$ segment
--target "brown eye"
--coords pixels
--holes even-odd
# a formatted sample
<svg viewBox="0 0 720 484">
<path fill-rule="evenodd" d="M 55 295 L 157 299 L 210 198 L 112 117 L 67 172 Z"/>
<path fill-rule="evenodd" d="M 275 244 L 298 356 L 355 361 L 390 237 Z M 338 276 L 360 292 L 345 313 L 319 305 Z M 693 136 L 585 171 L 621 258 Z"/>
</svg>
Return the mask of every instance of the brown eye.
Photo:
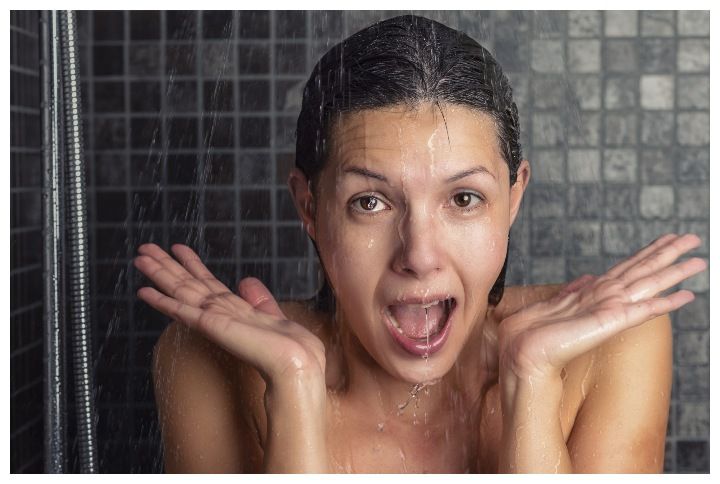
<svg viewBox="0 0 720 484">
<path fill-rule="evenodd" d="M 376 214 L 390 208 L 379 198 L 371 195 L 366 195 L 355 199 L 352 201 L 351 206 L 354 210 L 363 214 Z"/>
<path fill-rule="evenodd" d="M 456 203 L 459 207 L 467 207 L 471 202 L 471 194 L 464 192 L 466 193 L 461 193 L 456 195 L 453 197 Z"/>
<path fill-rule="evenodd" d="M 359 200 L 360 205 L 364 210 L 371 211 L 377 206 L 378 199 L 374 197 L 364 197 L 360 199 Z"/>
<path fill-rule="evenodd" d="M 471 210 L 484 201 L 483 197 L 475 193 L 469 192 L 460 192 L 452 197 L 454 202 L 456 206 L 463 209 L 467 209 Z M 477 199 L 473 203 L 473 198 Z"/>
</svg>

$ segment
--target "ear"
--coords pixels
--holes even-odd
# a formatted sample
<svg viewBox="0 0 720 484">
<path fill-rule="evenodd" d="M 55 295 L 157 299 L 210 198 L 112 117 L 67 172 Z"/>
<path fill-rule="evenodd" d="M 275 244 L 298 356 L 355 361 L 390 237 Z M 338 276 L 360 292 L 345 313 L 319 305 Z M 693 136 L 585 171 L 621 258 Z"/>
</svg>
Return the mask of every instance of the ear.
<svg viewBox="0 0 720 484">
<path fill-rule="evenodd" d="M 526 160 L 522 160 L 519 167 L 518 166 L 516 181 L 510 188 L 510 221 L 512 225 L 518 213 L 525 190 L 527 188 L 530 178 L 531 172 L 529 162 Z"/>
<path fill-rule="evenodd" d="M 311 190 L 307 178 L 302 171 L 295 167 L 291 171 L 288 180 L 288 186 L 296 209 L 300 218 L 310 237 L 315 241 L 315 204 Z"/>
</svg>

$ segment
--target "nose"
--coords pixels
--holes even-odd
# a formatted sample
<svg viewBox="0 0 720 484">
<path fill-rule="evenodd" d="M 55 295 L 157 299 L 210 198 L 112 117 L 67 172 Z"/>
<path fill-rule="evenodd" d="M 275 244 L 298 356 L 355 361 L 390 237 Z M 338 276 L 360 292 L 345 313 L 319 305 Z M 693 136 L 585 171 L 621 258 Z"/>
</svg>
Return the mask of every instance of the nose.
<svg viewBox="0 0 720 484">
<path fill-rule="evenodd" d="M 398 224 L 397 229 L 399 241 L 399 246 L 393 261 L 393 269 L 398 273 L 412 276 L 418 279 L 422 279 L 433 272 L 439 270 L 442 265 L 442 251 L 440 235 L 435 223 L 435 216 L 423 208 L 413 211 L 408 209 Z"/>
</svg>

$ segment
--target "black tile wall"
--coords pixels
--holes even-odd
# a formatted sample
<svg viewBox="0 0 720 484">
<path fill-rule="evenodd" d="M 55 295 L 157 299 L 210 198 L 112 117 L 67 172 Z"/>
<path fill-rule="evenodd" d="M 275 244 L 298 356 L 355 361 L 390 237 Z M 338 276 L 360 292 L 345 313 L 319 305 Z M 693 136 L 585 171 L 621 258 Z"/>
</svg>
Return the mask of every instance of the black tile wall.
<svg viewBox="0 0 720 484">
<path fill-rule="evenodd" d="M 194 39 L 197 34 L 197 21 L 198 13 L 194 11 L 166 11 L 165 15 L 167 38 L 171 40 L 188 39 L 186 40 Z"/>
<path fill-rule="evenodd" d="M 241 39 L 266 39 L 270 37 L 270 12 L 256 11 L 243 11 L 239 15 L 238 37 Z"/>
<path fill-rule="evenodd" d="M 10 175 L 11 209 L 10 243 L 11 253 L 11 297 L 10 324 L 11 346 L 10 361 L 11 369 L 10 392 L 11 434 L 10 473 L 41 473 L 44 467 L 43 432 L 43 372 L 42 243 L 41 220 L 42 182 L 40 84 L 39 12 L 11 11 L 10 112 L 11 118 Z"/>
</svg>

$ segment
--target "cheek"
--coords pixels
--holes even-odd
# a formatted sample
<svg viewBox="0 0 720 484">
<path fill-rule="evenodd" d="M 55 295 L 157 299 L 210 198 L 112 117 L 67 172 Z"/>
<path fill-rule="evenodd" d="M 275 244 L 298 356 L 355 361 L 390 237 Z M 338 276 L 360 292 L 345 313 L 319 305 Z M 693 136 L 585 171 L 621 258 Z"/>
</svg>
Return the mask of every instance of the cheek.
<svg viewBox="0 0 720 484">
<path fill-rule="evenodd" d="M 328 276 L 333 284 L 337 297 L 341 299 L 367 302 L 367 299 L 372 297 L 372 288 L 376 287 L 382 272 L 385 268 L 384 263 L 387 259 L 385 252 L 387 245 L 386 240 L 387 232 L 371 225 L 360 225 L 350 222 L 347 217 L 335 211 L 327 212 L 323 220 L 327 221 L 324 225 L 319 227 L 319 247 Z"/>
<path fill-rule="evenodd" d="M 476 294 L 488 294 L 499 274 L 505 261 L 508 247 L 509 220 L 501 214 L 489 214 L 475 219 L 468 223 L 463 224 L 453 223 L 446 223 L 444 229 L 448 235 L 445 242 L 448 254 L 462 281 L 469 298 L 473 298 Z M 478 302 L 487 303 L 487 297 L 480 297 Z"/>
<path fill-rule="evenodd" d="M 464 267 L 472 268 L 472 273 L 480 275 L 498 273 L 504 262 L 508 246 L 507 230 L 481 225 L 474 227 L 456 231 L 452 239 L 453 252 L 462 256 L 458 259 L 463 262 Z"/>
</svg>

